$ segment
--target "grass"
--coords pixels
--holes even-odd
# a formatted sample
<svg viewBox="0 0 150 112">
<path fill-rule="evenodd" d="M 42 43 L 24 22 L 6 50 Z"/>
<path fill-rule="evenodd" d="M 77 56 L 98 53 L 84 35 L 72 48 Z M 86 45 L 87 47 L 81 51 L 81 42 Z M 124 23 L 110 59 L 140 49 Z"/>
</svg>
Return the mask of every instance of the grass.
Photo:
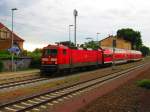
<svg viewBox="0 0 150 112">
<path fill-rule="evenodd" d="M 139 80 L 137 83 L 138 86 L 141 87 L 148 89 L 150 89 L 150 79 L 141 79 L 143 80 Z"/>
</svg>

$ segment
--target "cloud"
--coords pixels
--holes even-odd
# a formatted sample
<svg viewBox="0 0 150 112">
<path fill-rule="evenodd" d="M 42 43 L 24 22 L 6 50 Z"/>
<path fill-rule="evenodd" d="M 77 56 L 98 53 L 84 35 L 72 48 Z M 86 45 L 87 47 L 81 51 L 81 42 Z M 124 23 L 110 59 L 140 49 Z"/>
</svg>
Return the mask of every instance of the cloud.
<svg viewBox="0 0 150 112">
<path fill-rule="evenodd" d="M 150 1 L 134 0 L 112 0 L 114 1 L 106 0 L 67 0 L 39 0 L 37 3 L 37 0 L 28 0 L 24 1 L 18 0 L 1 0 L 0 5 L 0 20 L 5 23 L 9 27 L 11 27 L 11 8 L 16 7 L 20 9 L 14 13 L 14 24 L 15 22 L 14 30 L 22 37 L 26 40 L 26 43 L 34 44 L 39 46 L 40 44 L 43 45 L 43 43 L 53 43 L 57 41 L 68 40 L 68 25 L 74 23 L 73 12 L 74 8 L 78 10 L 77 25 L 77 41 L 80 43 L 84 42 L 86 37 L 90 36 L 96 39 L 96 31 L 101 33 L 99 37 L 101 39 L 105 38 L 109 34 L 116 34 L 116 31 L 121 28 L 132 28 L 141 31 L 143 40 L 146 45 L 150 45 L 146 43 L 150 41 L 149 37 L 150 21 L 149 23 L 150 17 L 150 11 L 149 4 L 150 6 Z M 73 30 L 71 34 L 73 41 Z"/>
</svg>

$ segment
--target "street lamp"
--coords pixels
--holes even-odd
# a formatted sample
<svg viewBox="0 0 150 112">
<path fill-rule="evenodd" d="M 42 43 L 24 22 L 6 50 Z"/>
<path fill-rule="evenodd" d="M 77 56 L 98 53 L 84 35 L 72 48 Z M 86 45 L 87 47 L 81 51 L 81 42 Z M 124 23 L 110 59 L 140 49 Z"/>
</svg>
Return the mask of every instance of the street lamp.
<svg viewBox="0 0 150 112">
<path fill-rule="evenodd" d="M 96 35 L 97 33 L 97 40 L 96 38 L 97 44 L 99 47 L 98 43 L 99 45 L 98 40 L 98 35 L 101 34 L 97 32 Z"/>
<path fill-rule="evenodd" d="M 71 27 L 75 25 L 69 25 L 69 47 L 71 44 L 70 32 Z"/>
<path fill-rule="evenodd" d="M 76 45 L 76 18 L 78 15 L 78 13 L 76 9 L 75 8 L 73 13 L 74 17 L 74 35 L 75 47 Z"/>
<path fill-rule="evenodd" d="M 14 39 L 13 38 L 13 21 L 14 17 L 13 19 L 14 13 L 14 11 L 19 10 L 17 8 L 13 8 L 11 9 L 12 13 L 12 33 L 11 37 L 12 35 L 12 40 L 11 47 L 13 48 Z M 11 62 L 12 60 L 12 72 L 14 68 L 14 66 L 13 68 L 14 58 L 14 54 L 12 52 Z"/>
</svg>

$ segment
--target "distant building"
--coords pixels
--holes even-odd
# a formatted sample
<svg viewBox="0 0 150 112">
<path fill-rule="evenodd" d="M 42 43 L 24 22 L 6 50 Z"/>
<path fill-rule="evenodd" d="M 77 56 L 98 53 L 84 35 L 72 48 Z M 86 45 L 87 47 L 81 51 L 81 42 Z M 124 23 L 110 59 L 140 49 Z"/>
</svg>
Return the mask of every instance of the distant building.
<svg viewBox="0 0 150 112">
<path fill-rule="evenodd" d="M 99 45 L 102 47 L 112 47 L 113 45 L 112 46 L 113 40 L 114 37 L 116 40 L 116 48 L 127 49 L 131 50 L 129 49 L 133 48 L 131 46 L 131 42 L 123 39 L 123 38 L 118 37 L 114 36 L 110 36 L 106 38 L 100 41 L 99 40 Z"/>
<path fill-rule="evenodd" d="M 12 40 L 12 34 L 11 30 L 8 29 L 5 25 L 0 22 L 0 50 L 5 50 L 11 48 Z M 22 51 L 23 49 L 23 44 L 24 40 L 14 33 L 13 32 L 14 46 L 18 46 Z"/>
</svg>

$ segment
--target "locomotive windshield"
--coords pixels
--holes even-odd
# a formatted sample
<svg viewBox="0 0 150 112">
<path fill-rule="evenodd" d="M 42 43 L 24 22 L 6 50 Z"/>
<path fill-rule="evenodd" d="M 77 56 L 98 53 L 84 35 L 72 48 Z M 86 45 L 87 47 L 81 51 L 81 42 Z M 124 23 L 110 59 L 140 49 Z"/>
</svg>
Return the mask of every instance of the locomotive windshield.
<svg viewBox="0 0 150 112">
<path fill-rule="evenodd" d="M 43 53 L 43 55 L 57 55 L 57 49 L 45 49 Z"/>
</svg>

